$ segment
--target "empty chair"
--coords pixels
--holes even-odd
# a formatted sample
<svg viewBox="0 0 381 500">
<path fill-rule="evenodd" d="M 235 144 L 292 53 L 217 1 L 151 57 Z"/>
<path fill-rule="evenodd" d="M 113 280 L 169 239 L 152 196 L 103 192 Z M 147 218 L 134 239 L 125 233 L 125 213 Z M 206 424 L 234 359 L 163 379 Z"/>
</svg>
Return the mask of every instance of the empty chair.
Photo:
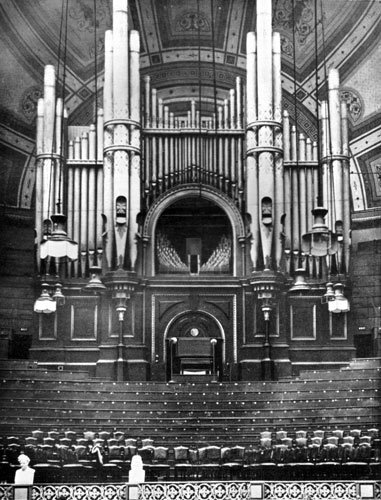
<svg viewBox="0 0 381 500">
<path fill-rule="evenodd" d="M 89 442 L 87 439 L 83 438 L 76 438 L 76 444 L 80 446 L 87 446 Z"/>
<path fill-rule="evenodd" d="M 11 483 L 15 482 L 14 481 L 15 472 L 15 468 L 11 466 L 11 464 L 7 461 L 3 459 L 3 460 L 0 461 L 0 477 L 2 482 Z"/>
<path fill-rule="evenodd" d="M 191 463 L 189 457 L 189 447 L 180 445 L 173 448 L 174 454 L 174 470 L 175 480 L 182 480 L 184 481 L 192 477 L 192 469 L 193 465 Z"/>
<path fill-rule="evenodd" d="M 55 439 L 51 437 L 44 437 L 43 440 L 43 444 L 45 445 L 54 446 L 55 444 Z"/>
<path fill-rule="evenodd" d="M 24 453 L 29 457 L 31 462 L 34 463 L 38 460 L 36 460 L 37 456 L 37 446 L 33 444 L 26 444 L 24 448 Z"/>
<path fill-rule="evenodd" d="M 337 436 L 330 436 L 326 438 L 326 439 L 327 444 L 336 445 L 336 447 L 339 443 L 339 437 Z"/>
<path fill-rule="evenodd" d="M 354 438 L 354 444 L 356 445 L 359 443 L 360 439 L 360 437 L 362 433 L 361 429 L 350 429 L 349 434 L 351 436 Z"/>
<path fill-rule="evenodd" d="M 8 463 L 12 464 L 18 464 L 18 457 L 21 451 L 21 447 L 20 444 L 14 443 L 10 443 L 12 444 L 7 445 L 4 451 L 5 458 Z"/>
<path fill-rule="evenodd" d="M 199 447 L 198 452 L 200 467 L 201 478 L 210 480 L 219 479 L 220 475 L 221 455 L 221 447 L 212 445 L 214 446 Z"/>
<path fill-rule="evenodd" d="M 340 442 L 343 439 L 344 435 L 344 431 L 340 429 L 335 429 L 331 432 L 332 436 L 333 436 L 337 437 Z"/>
<path fill-rule="evenodd" d="M 367 434 L 371 436 L 372 438 L 372 439 L 380 437 L 379 436 L 379 429 L 377 428 L 371 428 L 367 430 Z"/>
<path fill-rule="evenodd" d="M 125 435 L 124 432 L 120 431 L 115 431 L 113 434 L 113 436 L 118 442 L 119 443 L 124 440 Z"/>
<path fill-rule="evenodd" d="M 62 467 L 62 481 L 65 483 L 77 483 L 86 482 L 88 475 L 88 471 L 83 464 L 75 463 L 71 463 L 69 464 L 64 464 Z"/>
<path fill-rule="evenodd" d="M 124 460 L 128 462 L 130 462 L 133 455 L 135 455 L 137 452 L 137 447 L 132 445 L 127 445 L 129 446 L 124 446 Z"/>
<path fill-rule="evenodd" d="M 170 467 L 168 460 L 168 454 L 169 450 L 168 447 L 160 446 L 155 446 L 153 452 L 153 457 L 152 464 L 150 470 L 151 480 L 165 481 L 169 479 Z"/>
<path fill-rule="evenodd" d="M 62 472 L 60 466 L 56 464 L 44 463 L 38 463 L 33 466 L 35 471 L 34 478 L 34 483 L 57 483 L 61 482 L 62 476 Z"/>
<path fill-rule="evenodd" d="M 342 463 L 350 461 L 353 461 L 355 457 L 354 454 L 354 447 L 353 443 L 349 442 L 344 442 L 340 444 L 339 449 L 339 454 L 340 460 Z"/>
<path fill-rule="evenodd" d="M 147 446 L 143 447 L 138 450 L 138 454 L 142 457 L 143 467 L 146 472 L 145 478 L 146 482 L 151 480 L 150 470 L 151 468 L 154 455 L 154 448 L 151 446 Z"/>
<path fill-rule="evenodd" d="M 58 440 L 60 435 L 58 431 L 54 430 L 50 430 L 52 431 L 48 431 L 48 437 L 52 438 L 56 441 Z"/>
<path fill-rule="evenodd" d="M 372 437 L 367 435 L 362 435 L 359 440 L 359 445 L 361 445 L 363 443 L 368 443 L 370 445 L 372 442 Z"/>
<path fill-rule="evenodd" d="M 222 466 L 221 464 L 222 478 L 225 479 L 243 479 L 243 472 L 245 453 L 245 447 L 237 445 L 230 448 L 225 448 L 221 450 L 221 458 Z"/>
<path fill-rule="evenodd" d="M 95 438 L 93 441 L 93 445 L 95 446 L 97 445 L 103 447 L 105 442 L 102 438 Z"/>
<path fill-rule="evenodd" d="M 64 436 L 70 440 L 74 443 L 76 438 L 76 432 L 71 430 L 67 430 L 64 432 Z"/>
<path fill-rule="evenodd" d="M 303 430 L 299 430 L 295 431 L 295 437 L 296 439 L 301 438 L 307 438 L 307 431 Z"/>
<path fill-rule="evenodd" d="M 133 438 L 126 438 L 124 441 L 125 446 L 132 446 L 137 447 L 137 439 Z"/>
<path fill-rule="evenodd" d="M 356 461 L 364 462 L 368 463 L 371 461 L 372 455 L 372 448 L 370 442 L 360 442 L 360 444 L 356 447 L 355 451 L 355 455 Z"/>
<path fill-rule="evenodd" d="M 244 461 L 244 468 L 243 473 L 245 479 L 254 480 L 258 480 L 260 476 L 260 458 L 259 460 L 260 450 L 255 447 L 245 448 Z"/>
<path fill-rule="evenodd" d="M 270 439 L 271 441 L 272 437 L 272 432 L 268 431 L 264 431 L 260 432 L 260 439 Z"/>
<path fill-rule="evenodd" d="M 61 464 L 62 465 L 66 463 L 74 463 L 76 459 L 76 456 L 74 451 L 69 446 L 58 444 L 56 447 L 57 456 Z"/>
<path fill-rule="evenodd" d="M 32 436 L 36 438 L 38 442 L 42 443 L 43 438 L 44 436 L 44 432 L 41 430 L 35 430 L 31 432 Z"/>
<path fill-rule="evenodd" d="M 325 436 L 325 432 L 326 431 L 318 429 L 320 430 L 313 430 L 313 437 L 317 437 L 322 439 L 320 440 L 323 440 Z"/>
<path fill-rule="evenodd" d="M 105 441 L 106 441 L 110 438 L 111 434 L 109 431 L 101 431 L 98 433 L 98 437 L 104 440 Z"/>
<path fill-rule="evenodd" d="M 141 441 L 142 447 L 153 446 L 154 442 L 153 439 L 149 438 L 143 438 Z"/>
<path fill-rule="evenodd" d="M 114 445 L 108 448 L 108 462 L 112 462 L 116 463 L 123 462 L 124 456 L 124 448 L 118 445 Z M 122 451 L 123 449 L 123 453 L 122 455 Z"/>
<path fill-rule="evenodd" d="M 87 446 L 81 445 L 73 445 L 73 448 L 77 461 L 83 460 L 87 460 L 88 458 L 88 450 Z"/>
<path fill-rule="evenodd" d="M 72 442 L 70 438 L 64 437 L 63 438 L 59 438 L 59 444 L 64 446 L 68 446 L 68 447 L 72 445 Z"/>
<path fill-rule="evenodd" d="M 38 443 L 38 439 L 32 436 L 29 436 L 25 438 L 25 445 L 31 445 L 36 446 Z"/>
<path fill-rule="evenodd" d="M 308 461 L 308 453 L 307 438 L 305 437 L 299 437 L 295 439 L 295 447 L 293 450 L 293 462 L 298 463 L 304 463 Z"/>
<path fill-rule="evenodd" d="M 276 440 L 277 442 L 281 442 L 284 438 L 287 438 L 287 431 L 281 430 L 277 431 L 276 432 Z"/>
<path fill-rule="evenodd" d="M 102 465 L 99 469 L 100 477 L 101 481 L 106 482 L 120 482 L 122 478 L 122 470 L 121 468 L 118 464 L 110 462 Z"/>
<path fill-rule="evenodd" d="M 321 455 L 321 459 L 326 462 L 337 462 L 339 459 L 339 449 L 337 443 L 328 442 L 330 443 L 325 443 L 323 446 Z"/>
<path fill-rule="evenodd" d="M 93 441 L 95 439 L 96 435 L 97 434 L 93 431 L 84 431 L 83 434 L 83 438 L 88 441 Z M 73 441 L 75 438 L 74 436 Z"/>
<path fill-rule="evenodd" d="M 115 438 L 110 438 L 108 439 L 107 440 L 107 444 L 109 448 L 113 446 L 118 446 L 119 443 L 118 442 Z"/>
<path fill-rule="evenodd" d="M 57 460 L 56 448 L 51 445 L 45 444 L 40 444 L 37 446 L 36 455 L 36 459 L 41 463 L 46 463 L 49 461 Z"/>
</svg>

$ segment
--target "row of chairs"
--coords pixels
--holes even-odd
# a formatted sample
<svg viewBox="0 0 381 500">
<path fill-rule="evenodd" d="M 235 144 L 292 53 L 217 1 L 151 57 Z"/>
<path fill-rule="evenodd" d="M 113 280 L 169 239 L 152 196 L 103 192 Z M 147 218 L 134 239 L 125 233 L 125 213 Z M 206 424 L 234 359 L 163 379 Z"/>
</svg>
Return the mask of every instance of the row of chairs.
<svg viewBox="0 0 381 500">
<path fill-rule="evenodd" d="M 296 455 L 292 458 L 296 461 L 287 462 L 284 456 L 267 453 L 267 449 L 247 448 L 238 445 L 230 448 L 210 445 L 194 449 L 184 446 L 177 446 L 172 449 L 161 446 L 147 446 L 139 449 L 138 452 L 142 458 L 144 468 L 146 472 L 146 481 L 191 480 L 239 480 L 243 479 L 254 480 L 298 480 L 381 479 L 381 462 L 376 460 L 363 461 L 359 459 L 343 461 L 324 458 Z M 61 464 L 53 460 L 46 463 L 31 464 L 36 471 L 35 482 L 72 482 L 76 483 L 87 482 L 115 482 L 127 480 L 130 467 L 130 460 L 114 458 L 103 464 L 94 460 L 82 459 L 77 462 Z M 16 466 L 3 461 L 0 465 L 0 478 L 12 483 Z"/>
<path fill-rule="evenodd" d="M 41 430 L 33 430 L 30 435 L 25 438 L 20 438 L 17 436 L 8 436 L 3 441 L 3 445 L 18 444 L 29 445 L 48 445 L 53 446 L 57 444 L 68 446 L 77 445 L 87 445 L 89 441 L 95 443 L 99 443 L 103 446 L 107 445 L 109 447 L 123 444 L 127 446 L 131 445 L 139 447 L 153 444 L 153 440 L 150 438 L 139 439 L 130 437 L 123 431 L 102 431 L 97 432 L 91 431 L 78 432 L 71 430 L 67 430 L 60 432 L 57 430 L 51 430 L 46 433 Z M 375 428 L 364 430 L 358 428 L 348 429 L 349 430 L 335 429 L 330 430 L 320 429 L 311 430 L 297 429 L 291 434 L 287 431 L 282 429 L 274 431 L 263 431 L 259 433 L 259 438 L 261 443 L 266 440 L 271 440 L 272 444 L 287 438 L 295 440 L 298 439 L 306 439 L 310 441 L 313 438 L 320 438 L 324 440 L 328 438 L 338 438 L 339 443 L 345 438 L 352 437 L 355 444 L 365 441 L 369 442 L 375 439 L 379 438 L 379 429 Z"/>
</svg>

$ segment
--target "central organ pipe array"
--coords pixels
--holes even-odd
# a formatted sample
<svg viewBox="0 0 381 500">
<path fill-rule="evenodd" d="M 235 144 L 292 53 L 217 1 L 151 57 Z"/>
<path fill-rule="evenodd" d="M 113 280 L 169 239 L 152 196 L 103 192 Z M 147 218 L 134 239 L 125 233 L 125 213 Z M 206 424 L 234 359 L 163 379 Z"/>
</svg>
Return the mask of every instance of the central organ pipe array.
<svg viewBox="0 0 381 500">
<path fill-rule="evenodd" d="M 68 236 L 79 244 L 77 261 L 66 268 L 68 276 L 86 276 L 93 265 L 100 265 L 106 270 L 121 268 L 135 271 L 137 255 L 138 214 L 143 210 L 148 210 L 155 200 L 172 188 L 191 183 L 212 186 L 232 199 L 247 222 L 253 270 L 270 269 L 292 273 L 302 266 L 313 276 L 321 276 L 321 259 L 302 247 L 302 237 L 313 230 L 312 210 L 320 203 L 328 210 L 326 225 L 337 236 L 338 248 L 335 264 L 338 272 L 348 270 L 350 229 L 348 139 L 346 108 L 340 101 L 338 71 L 331 68 L 328 83 L 328 101 L 320 103 L 321 147 L 299 132 L 282 107 L 280 36 L 272 32 L 271 1 L 257 0 L 257 29 L 247 34 L 246 92 L 243 91 L 241 78 L 237 76 L 234 88 L 225 91 L 225 98 L 217 101 L 214 112 L 208 112 L 207 102 L 190 99 L 185 103 L 188 112 L 175 113 L 158 89 L 152 88 L 150 77 L 145 75 L 140 89 L 139 54 L 140 50 L 139 33 L 128 30 L 128 0 L 113 0 L 113 30 L 105 33 L 105 66 L 103 108 L 98 110 L 97 123 L 89 126 L 67 127 L 66 111 L 61 100 L 55 97 L 55 67 L 46 66 L 43 97 L 38 104 L 37 125 L 36 212 L 37 249 L 43 238 L 47 238 L 46 223 L 57 209 L 66 212 Z M 332 259 L 325 263 L 329 273 Z M 246 94 L 245 106 L 241 99 Z"/>
</svg>

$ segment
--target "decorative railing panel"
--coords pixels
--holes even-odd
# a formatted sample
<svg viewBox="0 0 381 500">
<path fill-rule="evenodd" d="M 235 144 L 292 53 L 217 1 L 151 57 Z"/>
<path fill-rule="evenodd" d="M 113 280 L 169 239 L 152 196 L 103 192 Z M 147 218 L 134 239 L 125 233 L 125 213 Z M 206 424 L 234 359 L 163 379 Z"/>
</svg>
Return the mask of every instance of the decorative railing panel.
<svg viewBox="0 0 381 500">
<path fill-rule="evenodd" d="M 165 482 L 145 483 L 138 486 L 124 483 L 94 484 L 50 484 L 21 488 L 24 493 L 23 500 L 167 500 L 312 500 L 381 500 L 381 483 L 374 481 L 344 481 L 340 482 L 326 481 L 303 482 L 289 481 L 276 482 L 246 481 L 205 481 L 203 482 Z M 20 497 L 21 490 L 15 497 L 15 486 L 7 484 L 0 484 L 0 500 L 13 500 Z"/>
</svg>

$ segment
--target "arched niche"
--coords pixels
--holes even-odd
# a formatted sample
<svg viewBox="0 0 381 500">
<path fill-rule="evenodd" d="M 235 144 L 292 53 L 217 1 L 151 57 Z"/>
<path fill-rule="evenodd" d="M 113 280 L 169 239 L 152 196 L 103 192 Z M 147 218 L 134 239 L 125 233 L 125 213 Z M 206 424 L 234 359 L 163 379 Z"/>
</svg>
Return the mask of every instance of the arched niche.
<svg viewBox="0 0 381 500">
<path fill-rule="evenodd" d="M 156 255 L 157 230 L 161 228 L 160 218 L 171 207 L 181 206 L 182 201 L 186 207 L 194 201 L 194 206 L 196 209 L 198 200 L 203 208 L 210 206 L 216 206 L 215 214 L 221 217 L 221 222 L 225 216 L 229 226 L 229 235 L 224 235 L 231 240 L 231 251 L 232 255 L 230 272 L 226 273 L 232 276 L 241 276 L 244 272 L 244 257 L 245 253 L 244 246 L 246 239 L 244 224 L 240 212 L 231 199 L 216 189 L 208 186 L 202 186 L 190 184 L 169 190 L 160 197 L 152 206 L 146 216 L 143 228 L 142 238 L 144 246 L 143 258 L 144 262 L 144 266 L 143 273 L 148 277 L 156 275 L 155 263 Z M 204 260 L 208 258 L 208 252 L 214 251 L 209 243 L 209 247 L 207 252 L 203 256 Z M 223 237 L 223 230 L 219 236 Z M 216 246 L 221 242 L 215 242 Z"/>
</svg>

